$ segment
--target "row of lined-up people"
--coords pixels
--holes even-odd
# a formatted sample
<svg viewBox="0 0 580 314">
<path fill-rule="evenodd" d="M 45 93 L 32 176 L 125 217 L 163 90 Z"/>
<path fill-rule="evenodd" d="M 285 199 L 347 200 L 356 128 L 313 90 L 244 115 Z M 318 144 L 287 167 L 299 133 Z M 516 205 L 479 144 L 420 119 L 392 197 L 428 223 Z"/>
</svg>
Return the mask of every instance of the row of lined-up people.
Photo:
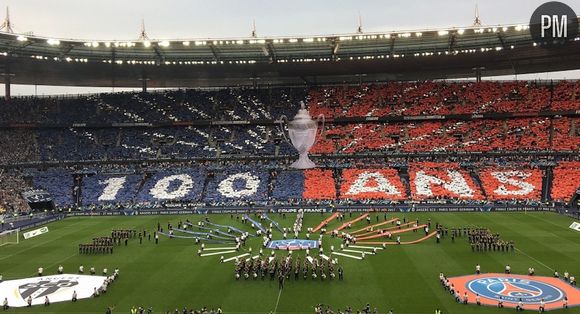
<svg viewBox="0 0 580 314">
<path fill-rule="evenodd" d="M 38 276 L 40 277 L 44 276 L 44 269 L 43 267 L 39 267 L 37 271 Z M 60 264 L 57 269 L 57 273 L 59 274 L 63 274 L 64 272 L 64 267 Z M 85 270 L 84 265 L 80 265 L 78 269 L 78 274 L 84 274 Z M 94 275 L 96 274 L 96 270 L 94 266 L 91 266 L 89 270 L 90 275 Z M 104 267 L 102 271 L 102 275 L 104 276 L 108 276 L 108 268 Z M 114 276 L 118 276 L 119 272 L 119 268 L 115 268 L 113 272 Z"/>
</svg>

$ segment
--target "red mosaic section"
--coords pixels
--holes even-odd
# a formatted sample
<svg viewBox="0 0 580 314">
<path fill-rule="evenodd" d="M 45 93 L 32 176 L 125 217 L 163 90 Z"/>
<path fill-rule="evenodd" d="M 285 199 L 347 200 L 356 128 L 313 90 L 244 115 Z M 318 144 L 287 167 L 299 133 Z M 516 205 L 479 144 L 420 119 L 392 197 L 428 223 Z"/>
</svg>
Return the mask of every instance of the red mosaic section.
<svg viewBox="0 0 580 314">
<path fill-rule="evenodd" d="M 488 167 L 479 174 L 483 187 L 487 195 L 489 200 L 503 200 L 522 199 L 539 200 L 542 186 L 542 173 L 540 169 L 510 168 Z"/>
<path fill-rule="evenodd" d="M 335 199 L 336 197 L 336 191 L 335 184 L 333 176 L 333 172 L 331 170 L 313 169 L 308 170 L 304 171 L 304 190 L 303 197 L 306 199 L 318 199 L 316 200 Z"/>
</svg>

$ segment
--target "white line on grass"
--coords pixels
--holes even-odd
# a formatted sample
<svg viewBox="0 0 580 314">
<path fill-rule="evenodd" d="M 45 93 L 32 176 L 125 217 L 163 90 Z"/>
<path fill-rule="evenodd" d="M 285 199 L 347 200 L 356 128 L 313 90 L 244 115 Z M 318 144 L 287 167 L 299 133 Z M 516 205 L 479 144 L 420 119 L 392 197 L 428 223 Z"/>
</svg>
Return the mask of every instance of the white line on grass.
<svg viewBox="0 0 580 314">
<path fill-rule="evenodd" d="M 273 314 L 276 314 L 280 299 L 281 295 L 283 289 L 279 289 L 279 293 L 278 295 L 276 304 L 275 309 L 274 308 Z"/>
<path fill-rule="evenodd" d="M 205 248 L 202 250 L 207 251 L 214 251 L 225 250 L 229 250 L 236 249 L 236 247 L 212 247 L 210 248 Z"/>
<path fill-rule="evenodd" d="M 200 254 L 201 257 L 217 255 L 222 254 L 229 254 L 238 252 L 235 250 L 230 250 L 230 251 L 211 252 L 211 253 Z"/>
<path fill-rule="evenodd" d="M 332 252 L 333 256 L 334 255 L 342 256 L 355 259 L 360 260 L 364 259 L 360 256 L 356 256 L 342 253 L 336 252 Z"/>
<path fill-rule="evenodd" d="M 518 248 L 515 248 L 515 250 L 528 257 L 536 262 L 552 271 L 554 271 L 556 270 L 552 268 L 545 264 L 533 257 L 527 254 Z"/>
<path fill-rule="evenodd" d="M 377 249 L 378 250 L 382 250 L 385 248 L 381 247 L 366 246 L 352 245 L 347 246 L 350 248 L 355 248 L 371 250 Z"/>
<path fill-rule="evenodd" d="M 243 254 L 229 258 L 224 260 L 224 262 L 228 262 L 234 260 L 238 258 L 240 258 L 250 255 L 249 253 L 245 253 Z"/>
<path fill-rule="evenodd" d="M 372 252 L 362 251 L 346 249 L 343 249 L 342 252 L 356 253 L 361 254 L 368 254 L 373 255 L 376 253 Z"/>
</svg>

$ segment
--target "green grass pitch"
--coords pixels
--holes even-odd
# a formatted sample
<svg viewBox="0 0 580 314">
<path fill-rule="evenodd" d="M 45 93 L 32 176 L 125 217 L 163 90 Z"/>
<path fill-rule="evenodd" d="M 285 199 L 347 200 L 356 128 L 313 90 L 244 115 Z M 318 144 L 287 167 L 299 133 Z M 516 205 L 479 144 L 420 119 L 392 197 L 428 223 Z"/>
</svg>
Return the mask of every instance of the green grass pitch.
<svg viewBox="0 0 580 314">
<path fill-rule="evenodd" d="M 129 228 L 154 230 L 159 221 L 162 226 L 186 219 L 197 222 L 205 216 L 149 216 L 70 218 L 49 225 L 49 233 L 27 240 L 20 239 L 20 244 L 0 247 L 0 272 L 6 280 L 35 276 L 38 267 L 44 267 L 46 275 L 55 274 L 59 264 L 63 264 L 66 272 L 75 273 L 82 263 L 86 269 L 93 266 L 98 270 L 120 268 L 120 277 L 109 289 L 105 296 L 73 302 L 54 303 L 49 307 L 15 308 L 8 311 L 16 313 L 104 313 L 107 306 L 115 305 L 114 313 L 128 313 L 131 306 L 153 307 L 155 313 L 181 308 L 222 307 L 225 313 L 314 313 L 313 307 L 318 303 L 329 304 L 335 309 L 350 306 L 360 310 L 367 302 L 384 314 L 391 309 L 396 313 L 433 313 L 437 306 L 445 313 L 508 313 L 516 310 L 456 304 L 451 296 L 439 285 L 438 274 L 442 272 L 449 276 L 472 274 L 477 263 L 481 264 L 483 272 L 502 272 L 505 265 L 510 263 L 513 273 L 526 274 L 528 267 L 534 267 L 538 275 L 552 275 L 555 268 L 561 273 L 566 270 L 580 278 L 580 233 L 568 228 L 573 219 L 551 213 L 390 213 L 388 217 L 418 218 L 423 222 L 429 218 L 448 227 L 483 226 L 501 234 L 503 239 L 516 241 L 516 253 L 486 252 L 473 254 L 466 238 L 458 238 L 453 244 L 449 236 L 437 245 L 434 237 L 420 244 L 390 247 L 361 261 L 343 257 L 338 259 L 345 272 L 345 281 L 289 279 L 281 292 L 276 280 L 234 280 L 234 263 L 219 263 L 219 256 L 200 257 L 196 254 L 199 247 L 191 239 L 171 239 L 161 236 L 158 246 L 146 240 L 140 245 L 138 239 L 131 239 L 128 246 L 116 247 L 113 255 L 78 255 L 78 244 L 88 242 L 94 237 L 110 235 L 111 229 Z M 229 225 L 250 231 L 249 227 L 231 219 L 229 215 L 208 215 L 212 222 Z M 305 214 L 303 230 L 317 225 L 330 214 Z M 269 214 L 272 219 L 289 228 L 294 222 L 295 214 L 287 214 L 286 220 L 277 214 Z M 323 240 L 324 251 L 328 253 L 331 245 L 340 246 L 339 241 L 326 236 Z M 247 244 L 257 253 L 261 243 L 261 239 L 253 238 Z M 420 237 L 421 233 L 402 234 L 403 242 Z M 580 307 L 564 311 L 560 310 L 550 313 L 580 313 Z M 363 228 L 367 224 L 364 220 L 354 225 L 353 229 Z M 329 231 L 340 224 L 335 220 L 329 226 Z M 281 239 L 281 234 L 274 230 L 274 239 Z M 224 245 L 206 244 L 207 247 Z M 375 224 L 375 214 L 370 215 Z M 353 218 L 360 214 L 352 213 Z"/>
</svg>

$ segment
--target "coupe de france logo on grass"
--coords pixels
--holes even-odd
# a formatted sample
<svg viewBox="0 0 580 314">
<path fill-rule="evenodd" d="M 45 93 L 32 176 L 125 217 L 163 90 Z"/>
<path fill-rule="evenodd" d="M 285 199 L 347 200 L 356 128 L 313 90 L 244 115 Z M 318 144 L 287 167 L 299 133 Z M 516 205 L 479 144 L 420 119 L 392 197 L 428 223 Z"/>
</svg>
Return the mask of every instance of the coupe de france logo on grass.
<svg viewBox="0 0 580 314">
<path fill-rule="evenodd" d="M 314 249 L 318 248 L 318 242 L 313 240 L 292 239 L 290 240 L 274 240 L 269 242 L 267 248 L 271 249 L 288 250 L 297 250 L 310 249 Z"/>
<path fill-rule="evenodd" d="M 467 287 L 471 292 L 476 293 L 483 297 L 499 301 L 500 299 L 507 302 L 512 302 L 516 303 L 520 301 L 524 303 L 533 304 L 537 304 L 543 299 L 546 303 L 550 303 L 560 301 L 564 296 L 564 292 L 558 288 L 543 282 L 531 279 L 527 279 L 504 277 L 488 277 L 481 279 L 475 279 L 468 282 Z"/>
</svg>

